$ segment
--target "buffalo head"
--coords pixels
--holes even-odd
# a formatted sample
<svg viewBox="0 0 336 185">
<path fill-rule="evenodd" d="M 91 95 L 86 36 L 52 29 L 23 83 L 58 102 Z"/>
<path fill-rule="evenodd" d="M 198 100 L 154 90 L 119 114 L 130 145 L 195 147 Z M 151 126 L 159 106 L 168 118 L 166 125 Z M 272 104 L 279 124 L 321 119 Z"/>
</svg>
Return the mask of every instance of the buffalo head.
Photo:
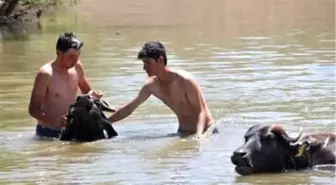
<svg viewBox="0 0 336 185">
<path fill-rule="evenodd" d="M 103 111 L 114 112 L 115 112 L 115 110 L 110 104 L 105 101 L 101 99 L 96 98 L 87 94 L 83 94 L 85 95 L 81 95 L 77 96 L 77 97 L 74 103 L 70 108 L 77 107 L 84 107 L 88 110 L 90 110 L 94 107 L 92 106 L 96 106 Z"/>
<path fill-rule="evenodd" d="M 78 141 L 93 141 L 102 139 L 111 138 L 118 135 L 116 131 L 113 128 L 111 124 L 106 117 L 103 112 L 104 111 L 114 112 L 115 110 L 113 107 L 103 100 L 93 97 L 86 94 L 77 96 L 75 101 L 70 107 L 67 117 L 67 124 L 60 135 L 60 140 L 70 140 L 74 139 Z M 108 137 L 104 136 L 106 131 L 107 136 Z"/>
<path fill-rule="evenodd" d="M 298 141 L 302 133 L 302 129 L 297 137 L 293 138 L 288 135 L 280 125 L 254 125 L 248 129 L 244 136 L 245 140 L 244 144 L 235 150 L 231 158 L 232 163 L 237 167 L 235 169 L 238 174 L 242 175 L 246 175 L 254 173 L 271 172 L 279 172 L 291 167 L 287 166 L 293 164 L 287 160 L 293 160 L 293 159 L 299 152 L 303 148 L 293 144 Z"/>
</svg>

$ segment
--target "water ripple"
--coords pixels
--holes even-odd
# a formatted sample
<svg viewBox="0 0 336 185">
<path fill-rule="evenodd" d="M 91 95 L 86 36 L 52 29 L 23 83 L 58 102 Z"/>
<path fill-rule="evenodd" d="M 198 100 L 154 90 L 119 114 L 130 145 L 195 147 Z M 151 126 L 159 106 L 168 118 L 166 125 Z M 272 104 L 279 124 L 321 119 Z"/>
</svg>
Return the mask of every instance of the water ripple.
<svg viewBox="0 0 336 185">
<path fill-rule="evenodd" d="M 168 67 L 187 69 L 196 77 L 201 86 L 210 109 L 217 122 L 221 133 L 204 142 L 197 142 L 191 139 L 183 139 L 170 135 L 177 131 L 177 121 L 173 112 L 152 96 L 129 117 L 114 126 L 121 135 L 114 139 L 86 144 L 74 144 L 55 141 L 37 141 L 33 139 L 35 121 L 29 117 L 27 109 L 30 92 L 35 74 L 42 61 L 49 59 L 54 47 L 49 38 L 41 37 L 22 44 L 22 50 L 15 51 L 16 44 L 3 43 L 4 47 L 0 51 L 1 61 L 0 88 L 0 159 L 1 164 L 0 181 L 6 184 L 14 183 L 47 184 L 222 184 L 271 184 L 276 177 L 278 183 L 289 184 L 326 184 L 334 182 L 334 175 L 330 174 L 321 175 L 313 172 L 306 172 L 248 177 L 240 177 L 234 171 L 229 158 L 233 150 L 243 142 L 243 134 L 254 123 L 282 123 L 292 135 L 297 134 L 299 127 L 304 127 L 304 133 L 335 130 L 335 37 L 332 28 L 327 32 L 318 26 L 316 32 L 296 28 L 288 31 L 274 32 L 265 37 L 261 34 L 248 34 L 230 38 L 189 37 L 191 29 L 176 27 L 177 31 L 173 31 L 165 27 L 127 28 L 108 27 L 82 33 L 89 40 L 82 58 L 92 86 L 103 91 L 105 99 L 117 107 L 126 103 L 135 97 L 147 78 L 141 62 L 136 57 L 141 44 L 148 39 L 159 38 L 166 44 L 168 51 Z M 110 34 L 120 28 L 122 35 Z M 202 30 L 195 30 L 203 35 Z M 229 34 L 221 31 L 220 35 Z"/>
</svg>

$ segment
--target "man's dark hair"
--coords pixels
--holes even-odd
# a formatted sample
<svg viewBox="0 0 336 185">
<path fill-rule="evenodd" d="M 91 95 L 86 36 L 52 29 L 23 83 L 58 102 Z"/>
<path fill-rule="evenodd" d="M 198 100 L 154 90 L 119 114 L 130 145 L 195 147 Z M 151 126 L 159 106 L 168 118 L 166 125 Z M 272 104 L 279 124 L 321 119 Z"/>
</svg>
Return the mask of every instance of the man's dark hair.
<svg viewBox="0 0 336 185">
<path fill-rule="evenodd" d="M 149 41 L 144 44 L 142 48 L 139 52 L 138 55 L 138 59 L 142 59 L 147 57 L 150 58 L 154 59 L 156 61 L 158 60 L 160 56 L 162 56 L 164 60 L 164 65 L 168 64 L 167 63 L 167 59 L 165 47 L 164 48 L 163 44 L 157 41 Z"/>
<path fill-rule="evenodd" d="M 65 33 L 61 33 L 57 41 L 56 48 L 58 51 L 65 52 L 69 49 L 73 48 L 74 49 L 78 50 L 83 46 L 83 42 L 78 39 L 76 35 L 72 32 L 63 32 Z"/>
</svg>

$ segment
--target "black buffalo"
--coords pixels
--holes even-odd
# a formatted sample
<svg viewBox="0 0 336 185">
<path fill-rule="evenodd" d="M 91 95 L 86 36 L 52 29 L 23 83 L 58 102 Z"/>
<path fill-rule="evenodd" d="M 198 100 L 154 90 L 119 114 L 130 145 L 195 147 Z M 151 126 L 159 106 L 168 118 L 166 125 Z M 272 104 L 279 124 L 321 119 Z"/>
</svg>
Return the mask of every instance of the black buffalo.
<svg viewBox="0 0 336 185">
<path fill-rule="evenodd" d="M 311 168 L 317 165 L 331 164 L 335 166 L 335 133 L 325 133 L 309 134 L 302 137 L 302 129 L 296 138 L 289 137 L 282 126 L 273 124 L 275 125 L 255 125 L 249 128 L 245 135 L 245 143 L 234 151 L 231 160 L 235 167 L 236 172 L 241 175 L 247 175 L 256 173 L 277 172 L 283 172 L 293 170 L 301 170 Z"/>
<path fill-rule="evenodd" d="M 100 99 L 95 98 L 89 95 L 79 95 L 74 103 L 70 105 L 69 111 L 67 115 L 67 125 L 62 131 L 59 138 L 60 140 L 67 141 L 74 140 L 82 142 L 89 142 L 104 139 L 109 139 L 118 135 L 104 114 L 103 111 L 114 112 L 115 110 L 106 102 Z"/>
</svg>

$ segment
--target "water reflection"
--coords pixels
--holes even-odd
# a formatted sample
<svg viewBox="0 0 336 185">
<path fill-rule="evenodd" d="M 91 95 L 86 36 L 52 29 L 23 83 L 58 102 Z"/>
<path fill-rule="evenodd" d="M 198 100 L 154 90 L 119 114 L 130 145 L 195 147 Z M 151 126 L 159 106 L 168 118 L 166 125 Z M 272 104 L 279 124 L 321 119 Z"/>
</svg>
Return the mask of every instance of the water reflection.
<svg viewBox="0 0 336 185">
<path fill-rule="evenodd" d="M 310 180 L 310 177 L 308 173 L 303 172 L 299 173 L 294 172 L 292 173 L 272 174 L 255 175 L 249 176 L 237 176 L 235 179 L 235 183 L 240 184 L 249 184 L 253 185 L 266 184 L 272 183 L 273 184 L 286 184 L 290 185 L 303 184 L 309 184 Z"/>
<path fill-rule="evenodd" d="M 0 27 L 0 40 L 6 41 L 5 40 L 9 41 L 18 40 L 30 40 L 30 35 L 33 34 L 38 34 L 42 32 L 42 26 L 40 22 L 34 23 L 27 22 L 29 23 L 18 22 L 17 24 Z"/>
</svg>

